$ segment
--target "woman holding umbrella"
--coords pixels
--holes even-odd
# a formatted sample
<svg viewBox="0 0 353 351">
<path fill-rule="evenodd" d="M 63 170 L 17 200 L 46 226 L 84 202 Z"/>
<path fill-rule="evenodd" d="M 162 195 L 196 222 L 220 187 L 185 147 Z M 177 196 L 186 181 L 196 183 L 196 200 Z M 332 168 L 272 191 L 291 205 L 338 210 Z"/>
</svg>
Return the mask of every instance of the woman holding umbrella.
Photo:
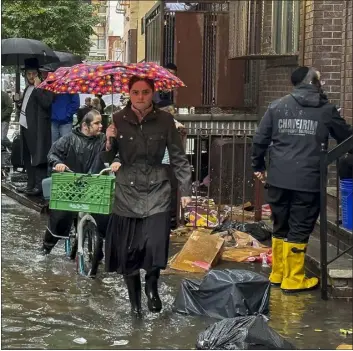
<svg viewBox="0 0 353 351">
<path fill-rule="evenodd" d="M 112 165 L 112 169 L 116 174 L 115 202 L 106 236 L 105 254 L 107 271 L 122 274 L 127 285 L 132 312 L 137 314 L 141 314 L 141 290 L 140 269 L 144 269 L 146 273 L 145 280 L 145 292 L 147 296 L 149 311 L 158 312 L 162 309 L 162 304 L 158 294 L 158 281 L 161 269 L 165 269 L 167 264 L 170 229 L 170 215 L 171 187 L 167 167 L 161 163 L 167 146 L 170 156 L 170 161 L 180 186 L 182 206 L 186 206 L 191 200 L 191 169 L 184 151 L 180 137 L 171 114 L 160 110 L 153 104 L 154 80 L 132 76 L 129 81 L 130 100 L 124 109 L 113 116 L 114 127 L 109 127 L 107 133 L 108 141 L 110 136 L 116 137 L 117 152 L 119 156 Z M 112 148 L 109 141 L 107 149 Z"/>
</svg>

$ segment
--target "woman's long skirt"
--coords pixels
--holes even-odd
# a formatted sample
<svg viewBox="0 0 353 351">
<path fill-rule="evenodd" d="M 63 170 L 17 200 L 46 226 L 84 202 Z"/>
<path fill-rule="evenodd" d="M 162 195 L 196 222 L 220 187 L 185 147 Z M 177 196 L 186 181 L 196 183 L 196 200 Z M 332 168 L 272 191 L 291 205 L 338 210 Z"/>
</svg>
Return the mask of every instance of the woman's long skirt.
<svg viewBox="0 0 353 351">
<path fill-rule="evenodd" d="M 170 211 L 153 215 L 143 218 L 130 218 L 112 214 L 108 226 L 106 234 L 105 249 L 105 266 L 107 272 L 116 272 L 120 274 L 130 274 L 139 269 L 144 269 L 147 271 L 158 268 L 165 269 L 168 261 L 168 251 L 170 232 L 170 221 L 171 223 Z"/>
</svg>

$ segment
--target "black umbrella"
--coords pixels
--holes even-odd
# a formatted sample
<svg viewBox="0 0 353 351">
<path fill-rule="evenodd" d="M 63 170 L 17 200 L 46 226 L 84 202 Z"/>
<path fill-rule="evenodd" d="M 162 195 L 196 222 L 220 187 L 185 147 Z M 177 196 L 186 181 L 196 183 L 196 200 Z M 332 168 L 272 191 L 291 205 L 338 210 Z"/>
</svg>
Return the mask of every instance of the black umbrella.
<svg viewBox="0 0 353 351">
<path fill-rule="evenodd" d="M 36 58 L 39 65 L 43 65 L 55 62 L 59 62 L 59 59 L 52 49 L 51 49 L 45 44 L 40 41 L 31 39 L 23 38 L 11 38 L 7 39 L 3 39 L 1 45 L 1 66 L 20 66 L 25 64 L 25 60 L 29 58 Z"/>
<path fill-rule="evenodd" d="M 59 58 L 60 62 L 58 62 L 47 64 L 42 67 L 42 70 L 46 71 L 50 71 L 52 72 L 59 68 L 60 67 L 69 67 L 82 63 L 82 60 L 80 56 L 69 53 L 68 52 L 54 51 L 54 52 L 57 56 Z"/>
</svg>

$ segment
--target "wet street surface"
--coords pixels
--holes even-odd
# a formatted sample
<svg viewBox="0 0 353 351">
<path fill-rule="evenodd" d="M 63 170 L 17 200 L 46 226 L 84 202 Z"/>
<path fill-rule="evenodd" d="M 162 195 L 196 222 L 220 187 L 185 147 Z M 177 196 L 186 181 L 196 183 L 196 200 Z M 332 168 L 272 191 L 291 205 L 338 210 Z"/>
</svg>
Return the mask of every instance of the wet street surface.
<svg viewBox="0 0 353 351">
<path fill-rule="evenodd" d="M 179 287 L 180 280 L 187 275 L 177 274 L 163 274 L 160 280 L 160 293 L 164 306 L 161 314 L 152 314 L 147 311 L 145 296 L 143 296 L 144 318 L 140 321 L 131 320 L 127 290 L 120 276 L 105 273 L 101 265 L 97 279 L 87 279 L 77 275 L 75 263 L 65 258 L 63 242 L 59 242 L 51 255 L 44 257 L 38 255 L 36 250 L 40 245 L 47 218 L 2 195 L 2 228 L 1 232 L 2 250 L 2 349 L 185 349 L 194 348 L 198 333 L 204 330 L 213 320 L 200 317 L 183 316 L 172 312 L 171 307 Z M 299 349 L 334 349 L 341 343 L 352 344 L 352 336 L 346 337 L 340 335 L 340 329 L 352 328 L 352 302 L 333 300 L 321 301 L 319 289 L 315 292 L 293 295 L 283 295 L 277 287 L 271 290 L 270 326 L 289 340 Z M 261 270 L 260 264 L 232 264 L 230 268 L 253 269 Z M 86 344 L 82 345 L 73 340 L 84 337 Z M 174 245 L 172 252 L 176 251 L 182 244 Z"/>
</svg>

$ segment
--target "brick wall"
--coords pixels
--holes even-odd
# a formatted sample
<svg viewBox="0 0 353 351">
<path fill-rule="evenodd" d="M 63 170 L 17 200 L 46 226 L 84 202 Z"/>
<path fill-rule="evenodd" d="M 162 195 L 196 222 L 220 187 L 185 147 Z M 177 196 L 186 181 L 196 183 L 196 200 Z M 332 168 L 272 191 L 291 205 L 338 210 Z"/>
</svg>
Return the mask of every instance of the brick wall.
<svg viewBox="0 0 353 351">
<path fill-rule="evenodd" d="M 324 89 L 332 103 L 340 105 L 341 83 L 341 67 L 342 45 L 342 22 L 344 1 L 330 0 L 311 0 L 306 2 L 306 8 L 305 23 L 300 24 L 305 26 L 304 65 L 316 67 L 321 73 L 321 79 L 326 82 Z"/>
<path fill-rule="evenodd" d="M 305 34 L 305 40 L 303 46 L 301 34 L 300 57 L 300 64 L 316 67 L 321 73 L 321 79 L 325 82 L 324 89 L 328 96 L 330 102 L 342 107 L 343 98 L 346 94 L 342 83 L 346 68 L 343 58 L 344 51 L 347 44 L 345 40 L 345 35 L 342 31 L 346 20 L 345 15 L 345 5 L 352 7 L 350 2 L 334 0 L 307 0 L 305 3 L 305 21 L 301 25 L 301 33 L 304 28 Z M 329 167 L 328 174 L 328 186 L 336 186 L 336 167 L 334 163 Z M 348 83 L 352 76 L 351 72 L 347 69 L 346 80 Z M 329 148 L 335 147 L 336 142 L 332 139 L 329 144 Z M 346 118 L 351 124 L 353 118 Z M 352 89 L 346 85 L 346 91 Z M 345 117 L 346 112 L 349 114 L 349 110 L 342 113 Z M 352 104 L 348 102 L 346 109 Z M 302 12 L 304 8 L 302 5 Z"/>
<path fill-rule="evenodd" d="M 353 116 L 352 101 L 353 97 L 352 90 L 353 81 L 352 70 L 352 44 L 353 46 L 352 37 L 353 7 L 353 2 L 345 1 L 343 11 L 342 36 L 342 46 L 341 69 L 341 105 L 342 109 L 341 113 L 347 121 L 351 124 L 353 124 Z"/>
<path fill-rule="evenodd" d="M 261 118 L 269 103 L 291 91 L 290 75 L 298 65 L 313 66 L 321 72 L 321 78 L 325 83 L 324 89 L 328 96 L 330 102 L 342 107 L 342 115 L 353 125 L 352 106 L 352 13 L 352 1 L 338 0 L 301 0 L 301 7 L 298 61 L 294 57 L 284 58 L 266 58 L 260 60 L 259 88 L 258 115 Z M 261 24 L 261 54 L 273 54 L 272 45 L 272 1 L 262 0 L 262 6 L 263 12 Z"/>
<path fill-rule="evenodd" d="M 290 81 L 290 77 L 293 71 L 297 66 L 297 58 L 267 58 L 269 59 L 262 60 L 260 64 L 259 95 L 259 99 L 258 114 L 260 119 L 265 112 L 270 102 L 275 100 L 289 93 L 293 88 Z M 261 49 L 261 53 L 271 53 L 272 49 L 272 1 L 268 1 L 264 0 L 263 7 L 264 12 L 263 14 Z"/>
<path fill-rule="evenodd" d="M 290 81 L 291 74 L 297 66 L 296 64 L 296 60 L 281 60 L 278 67 L 275 62 L 278 62 L 278 59 L 268 59 L 261 62 L 260 84 L 259 103 L 259 107 L 258 111 L 260 119 L 262 117 L 268 106 L 271 102 L 291 92 L 293 87 Z"/>
</svg>

